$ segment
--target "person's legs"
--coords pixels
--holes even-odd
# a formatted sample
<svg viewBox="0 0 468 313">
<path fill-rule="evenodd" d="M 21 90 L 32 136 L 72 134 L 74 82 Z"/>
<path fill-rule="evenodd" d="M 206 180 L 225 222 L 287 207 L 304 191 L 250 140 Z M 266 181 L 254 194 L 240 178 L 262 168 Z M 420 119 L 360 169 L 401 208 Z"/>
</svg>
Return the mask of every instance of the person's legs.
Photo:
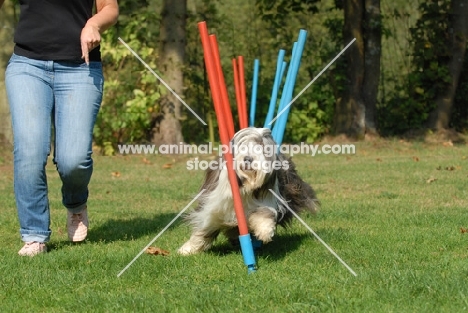
<svg viewBox="0 0 468 313">
<path fill-rule="evenodd" d="M 83 222 L 87 229 L 87 216 L 80 216 L 81 213 L 85 214 L 88 196 L 88 185 L 93 171 L 92 148 L 92 134 L 97 115 L 101 104 L 103 87 L 103 79 L 101 63 L 92 61 L 89 66 L 85 64 L 77 64 L 62 62 L 55 62 L 54 67 L 55 79 L 54 83 L 55 99 L 55 109 L 54 114 L 55 136 L 54 163 L 55 162 L 62 181 L 62 202 L 69 212 L 69 219 L 74 217 L 78 218 L 77 223 Z M 69 236 L 71 241 L 81 241 L 86 237 L 86 233 L 74 236 L 73 232 L 78 230 L 74 229 L 70 234 L 70 227 L 79 227 L 79 225 L 69 225 Z"/>
<path fill-rule="evenodd" d="M 54 104 L 51 82 L 53 78 L 51 71 L 52 62 L 32 60 L 24 57 L 13 55 L 6 69 L 5 80 L 12 121 L 14 142 L 14 188 L 20 226 L 20 233 L 23 241 L 44 243 L 48 241 L 51 234 L 49 205 L 47 193 L 47 182 L 45 168 L 50 150 L 51 112 Z"/>
</svg>

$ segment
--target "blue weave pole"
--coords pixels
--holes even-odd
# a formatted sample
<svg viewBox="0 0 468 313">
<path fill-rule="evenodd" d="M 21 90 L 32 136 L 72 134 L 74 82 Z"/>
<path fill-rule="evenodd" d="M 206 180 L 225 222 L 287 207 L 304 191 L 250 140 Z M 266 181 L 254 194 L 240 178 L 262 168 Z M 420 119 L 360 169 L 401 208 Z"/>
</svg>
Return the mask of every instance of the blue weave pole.
<svg viewBox="0 0 468 313">
<path fill-rule="evenodd" d="M 278 141 L 279 124 L 280 122 L 278 117 L 278 113 L 282 111 L 284 108 L 288 98 L 289 98 L 288 93 L 292 75 L 293 75 L 293 62 L 295 53 L 297 49 L 297 42 L 294 42 L 292 52 L 290 63 L 287 73 L 281 96 L 278 107 L 277 116 L 269 123 L 275 122 L 275 123 L 272 129 L 272 136 L 277 144 L 279 145 L 277 139 Z"/>
<path fill-rule="evenodd" d="M 283 93 L 281 98 L 280 107 L 278 114 L 279 116 L 274 128 L 273 133 L 273 137 L 279 147 L 282 143 L 283 139 L 290 108 L 289 104 L 292 99 L 295 84 L 300 65 L 303 52 L 307 35 L 307 31 L 301 29 L 299 33 L 298 40 L 295 49 L 293 47 L 293 56 L 291 61 L 290 70 L 287 77 Z"/>
<path fill-rule="evenodd" d="M 252 90 L 250 106 L 249 123 L 249 127 L 254 127 L 255 123 L 256 103 L 258 84 L 258 83 L 260 63 L 258 59 L 255 59 L 254 62 L 253 80 L 252 85 Z"/>
<path fill-rule="evenodd" d="M 277 98 L 280 87 L 281 82 L 287 63 L 282 60 L 284 60 L 285 50 L 281 49 L 278 54 L 276 72 L 273 86 L 272 93 L 270 100 L 269 109 L 265 121 L 264 128 L 272 129 L 270 123 L 273 118 L 276 106 Z"/>
<path fill-rule="evenodd" d="M 245 234 L 247 235 L 240 235 L 239 238 L 242 253 L 244 261 L 244 263 L 247 267 L 248 269 L 248 273 L 254 273 L 256 270 L 256 264 L 254 252 L 251 238 L 250 234 Z"/>
</svg>

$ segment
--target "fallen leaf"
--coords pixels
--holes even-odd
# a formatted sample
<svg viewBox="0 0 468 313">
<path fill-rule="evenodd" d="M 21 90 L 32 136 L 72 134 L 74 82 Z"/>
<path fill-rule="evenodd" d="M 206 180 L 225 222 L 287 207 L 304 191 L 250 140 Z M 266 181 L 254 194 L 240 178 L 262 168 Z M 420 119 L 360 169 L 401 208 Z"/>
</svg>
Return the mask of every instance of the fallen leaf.
<svg viewBox="0 0 468 313">
<path fill-rule="evenodd" d="M 431 183 L 437 180 L 436 178 L 431 177 L 425 182 L 430 183 Z"/>
<path fill-rule="evenodd" d="M 142 159 L 143 163 L 148 164 L 148 165 L 152 163 L 148 160 L 149 159 L 144 158 Z"/>
<path fill-rule="evenodd" d="M 417 156 L 413 156 L 413 160 L 417 162 L 419 161 L 419 158 Z"/>
<path fill-rule="evenodd" d="M 444 142 L 443 145 L 443 146 L 448 147 L 452 147 L 453 145 L 452 141 L 446 141 L 448 142 Z"/>
<path fill-rule="evenodd" d="M 172 164 L 171 163 L 167 163 L 163 165 L 164 170 L 165 169 L 169 169 L 172 168 Z"/>
<path fill-rule="evenodd" d="M 377 158 L 376 160 L 377 162 L 381 162 L 383 161 L 379 158 Z"/>
<path fill-rule="evenodd" d="M 169 251 L 164 250 L 158 247 L 151 247 L 153 246 L 146 248 L 146 252 L 147 254 L 158 255 L 167 256 L 169 255 Z"/>
<path fill-rule="evenodd" d="M 467 233 L 468 231 L 466 228 L 461 227 L 460 230 L 461 233 Z"/>
<path fill-rule="evenodd" d="M 116 171 L 111 173 L 112 177 L 116 177 L 117 178 L 121 176 L 120 172 Z"/>
</svg>

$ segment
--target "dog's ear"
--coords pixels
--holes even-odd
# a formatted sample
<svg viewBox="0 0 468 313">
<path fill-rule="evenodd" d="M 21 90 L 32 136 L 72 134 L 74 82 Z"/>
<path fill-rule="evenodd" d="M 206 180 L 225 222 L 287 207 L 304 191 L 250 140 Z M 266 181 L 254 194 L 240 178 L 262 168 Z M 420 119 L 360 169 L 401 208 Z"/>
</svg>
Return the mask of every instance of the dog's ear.
<svg viewBox="0 0 468 313">
<path fill-rule="evenodd" d="M 272 136 L 271 130 L 267 128 L 262 128 L 261 130 L 261 134 L 263 138 L 264 143 L 274 143 L 274 140 Z M 265 142 L 266 141 L 268 142 Z"/>
<path fill-rule="evenodd" d="M 260 131 L 262 136 L 263 136 L 271 135 L 271 129 L 267 128 L 262 128 L 258 130 Z"/>
<path fill-rule="evenodd" d="M 314 213 L 319 209 L 320 203 L 317 198 L 314 189 L 299 176 L 294 163 L 291 158 L 287 158 L 283 155 L 279 153 L 278 159 L 282 161 L 287 161 L 289 165 L 287 169 L 280 169 L 277 174 L 278 175 L 278 179 L 280 195 L 285 199 L 287 199 L 289 205 L 293 211 L 300 212 L 305 210 Z M 286 224 L 291 220 L 292 215 L 288 210 L 282 222 Z"/>
<path fill-rule="evenodd" d="M 212 168 L 209 167 L 205 172 L 205 176 L 201 189 L 206 189 L 206 191 L 210 192 L 214 190 L 218 184 L 220 175 L 221 169 L 220 170 L 222 160 L 221 159 L 217 161 L 216 162 Z"/>
</svg>

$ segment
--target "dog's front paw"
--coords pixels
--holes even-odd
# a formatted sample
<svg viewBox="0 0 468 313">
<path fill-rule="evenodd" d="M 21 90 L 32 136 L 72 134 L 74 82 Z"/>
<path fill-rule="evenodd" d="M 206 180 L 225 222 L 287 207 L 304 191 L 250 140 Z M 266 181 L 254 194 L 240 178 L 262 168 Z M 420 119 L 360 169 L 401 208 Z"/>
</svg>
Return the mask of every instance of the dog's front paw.
<svg viewBox="0 0 468 313">
<path fill-rule="evenodd" d="M 178 253 L 182 255 L 188 255 L 195 254 L 200 252 L 202 251 L 198 248 L 193 246 L 190 241 L 187 241 L 185 244 L 178 249 Z"/>
<path fill-rule="evenodd" d="M 272 209 L 264 207 L 266 208 L 261 208 L 251 214 L 248 219 L 250 228 L 251 228 L 256 238 L 264 243 L 270 242 L 275 233 L 276 227 L 276 214 Z"/>
<path fill-rule="evenodd" d="M 178 253 L 182 255 L 189 255 L 199 253 L 205 251 L 211 247 L 217 233 L 208 235 L 204 232 L 195 232 L 190 238 L 180 249 L 179 247 Z"/>
<path fill-rule="evenodd" d="M 266 226 L 265 224 L 265 227 L 261 227 L 259 230 L 258 228 L 254 230 L 254 234 L 256 238 L 264 243 L 268 243 L 268 242 L 272 241 L 273 235 L 274 237 L 276 227 L 274 225 L 272 226 Z"/>
</svg>

